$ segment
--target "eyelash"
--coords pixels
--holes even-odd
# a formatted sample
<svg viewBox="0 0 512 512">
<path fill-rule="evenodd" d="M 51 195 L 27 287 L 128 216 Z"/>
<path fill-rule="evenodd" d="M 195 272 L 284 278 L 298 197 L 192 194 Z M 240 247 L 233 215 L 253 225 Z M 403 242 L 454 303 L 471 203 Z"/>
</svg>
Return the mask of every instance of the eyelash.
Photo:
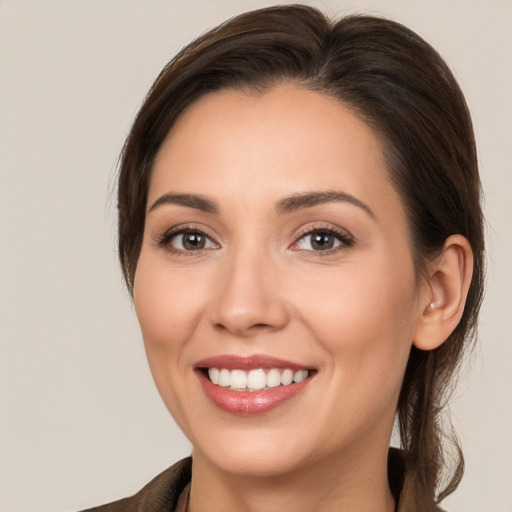
<svg viewBox="0 0 512 512">
<path fill-rule="evenodd" d="M 336 247 L 324 250 L 294 249 L 291 250 L 311 253 L 317 256 L 329 255 L 353 246 L 354 242 L 352 235 L 345 231 L 338 230 L 330 226 L 321 225 L 303 229 L 299 234 L 291 247 L 296 245 L 307 237 L 316 234 L 323 234 L 334 237 L 340 244 Z M 192 226 L 180 226 L 172 228 L 158 237 L 156 246 L 167 249 L 170 253 L 182 256 L 193 256 L 205 251 L 212 250 L 212 248 L 203 248 L 195 250 L 186 250 L 174 248 L 170 243 L 177 236 L 187 233 L 196 233 L 204 237 L 217 246 L 219 245 L 202 229 Z"/>
<path fill-rule="evenodd" d="M 315 234 L 322 234 L 334 237 L 336 239 L 340 242 L 338 246 L 330 249 L 322 250 L 292 249 L 298 251 L 303 251 L 314 254 L 316 256 L 323 256 L 330 255 L 351 247 L 354 245 L 354 238 L 348 232 L 336 229 L 331 226 L 317 225 L 312 227 L 304 228 L 300 233 L 296 240 L 292 245 L 292 247 L 308 236 L 311 236 Z"/>
<path fill-rule="evenodd" d="M 199 234 L 218 246 L 217 242 L 213 242 L 212 237 L 209 235 L 202 229 L 188 225 L 186 226 L 180 226 L 172 228 L 161 235 L 157 240 L 157 246 L 168 250 L 170 253 L 181 256 L 192 256 L 211 249 L 185 250 L 175 248 L 169 243 L 177 236 L 187 233 Z"/>
</svg>

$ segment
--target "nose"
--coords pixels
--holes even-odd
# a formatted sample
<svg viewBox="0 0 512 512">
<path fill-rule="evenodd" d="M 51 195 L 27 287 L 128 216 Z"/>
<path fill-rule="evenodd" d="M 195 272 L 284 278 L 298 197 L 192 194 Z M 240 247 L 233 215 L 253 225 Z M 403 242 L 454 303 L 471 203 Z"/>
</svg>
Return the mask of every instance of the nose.
<svg viewBox="0 0 512 512">
<path fill-rule="evenodd" d="M 218 275 L 217 291 L 211 310 L 211 321 L 215 328 L 240 337 L 249 337 L 262 332 L 273 332 L 281 329 L 288 323 L 288 313 L 285 301 L 281 292 L 282 288 L 278 270 L 268 254 L 259 254 L 254 251 L 241 252 L 232 256 Z"/>
</svg>

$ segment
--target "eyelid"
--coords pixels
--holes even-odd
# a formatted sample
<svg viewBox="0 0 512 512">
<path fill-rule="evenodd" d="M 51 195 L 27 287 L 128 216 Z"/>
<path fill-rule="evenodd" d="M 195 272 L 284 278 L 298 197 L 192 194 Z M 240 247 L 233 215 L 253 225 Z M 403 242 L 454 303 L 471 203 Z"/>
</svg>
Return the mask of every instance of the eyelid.
<svg viewBox="0 0 512 512">
<path fill-rule="evenodd" d="M 288 248 L 298 252 L 312 253 L 315 255 L 332 254 L 350 247 L 354 244 L 355 238 L 350 232 L 343 228 L 323 222 L 310 224 L 303 227 L 295 234 L 293 243 Z M 179 224 L 163 231 L 154 236 L 155 246 L 166 249 L 170 252 L 180 255 L 192 255 L 220 248 L 220 244 L 216 235 L 212 234 L 210 229 L 190 223 L 185 224 Z M 196 232 L 208 238 L 211 243 L 216 246 L 213 248 L 202 248 L 195 250 L 187 250 L 175 248 L 170 245 L 170 241 L 175 237 L 186 232 Z M 294 247 L 298 244 L 300 240 L 317 232 L 323 232 L 333 236 L 340 242 L 339 245 L 333 248 L 323 250 L 301 249 Z"/>
<path fill-rule="evenodd" d="M 290 247 L 291 250 L 300 251 L 310 253 L 317 255 L 327 254 L 331 254 L 350 247 L 354 245 L 355 237 L 345 229 L 329 224 L 320 223 L 318 224 L 314 224 L 302 227 L 294 238 L 294 241 Z M 294 246 L 297 245 L 300 240 L 307 236 L 314 234 L 317 232 L 323 232 L 331 235 L 337 238 L 340 242 L 339 246 L 331 249 L 314 251 L 315 250 L 303 249 L 293 249 Z"/>
<path fill-rule="evenodd" d="M 169 252 L 181 255 L 193 255 L 202 252 L 208 251 L 219 248 L 220 245 L 215 236 L 206 228 L 191 224 L 181 224 L 172 227 L 155 236 L 155 246 L 162 248 L 166 248 Z M 170 243 L 173 238 L 181 234 L 187 233 L 188 232 L 193 232 L 198 233 L 207 238 L 217 247 L 213 248 L 203 248 L 195 250 L 182 250 L 171 246 Z"/>
</svg>

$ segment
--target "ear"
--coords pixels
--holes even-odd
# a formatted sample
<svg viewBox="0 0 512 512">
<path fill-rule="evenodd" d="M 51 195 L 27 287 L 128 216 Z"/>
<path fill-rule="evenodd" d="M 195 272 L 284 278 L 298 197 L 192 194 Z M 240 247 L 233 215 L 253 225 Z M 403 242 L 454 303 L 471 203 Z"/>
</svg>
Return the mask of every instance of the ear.
<svg viewBox="0 0 512 512">
<path fill-rule="evenodd" d="M 420 304 L 420 317 L 417 324 L 413 341 L 414 346 L 421 350 L 432 350 L 440 346 L 449 336 L 458 324 L 462 316 L 473 272 L 473 252 L 467 239 L 461 235 L 452 235 L 445 241 L 441 254 L 428 264 L 428 275 L 424 284 Z"/>
</svg>

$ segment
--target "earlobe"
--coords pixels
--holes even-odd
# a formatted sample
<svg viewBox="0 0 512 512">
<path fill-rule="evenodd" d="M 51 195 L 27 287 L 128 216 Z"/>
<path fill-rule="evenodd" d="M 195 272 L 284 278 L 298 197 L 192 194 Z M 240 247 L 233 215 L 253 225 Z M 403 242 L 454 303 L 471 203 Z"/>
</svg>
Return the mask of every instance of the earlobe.
<svg viewBox="0 0 512 512">
<path fill-rule="evenodd" d="M 471 247 L 467 239 L 461 235 L 452 235 L 446 240 L 441 253 L 429 264 L 428 277 L 425 286 L 419 319 L 416 328 L 413 343 L 419 350 L 432 350 L 440 346 L 450 335 L 458 324 L 462 316 L 473 272 L 473 255 Z"/>
</svg>

